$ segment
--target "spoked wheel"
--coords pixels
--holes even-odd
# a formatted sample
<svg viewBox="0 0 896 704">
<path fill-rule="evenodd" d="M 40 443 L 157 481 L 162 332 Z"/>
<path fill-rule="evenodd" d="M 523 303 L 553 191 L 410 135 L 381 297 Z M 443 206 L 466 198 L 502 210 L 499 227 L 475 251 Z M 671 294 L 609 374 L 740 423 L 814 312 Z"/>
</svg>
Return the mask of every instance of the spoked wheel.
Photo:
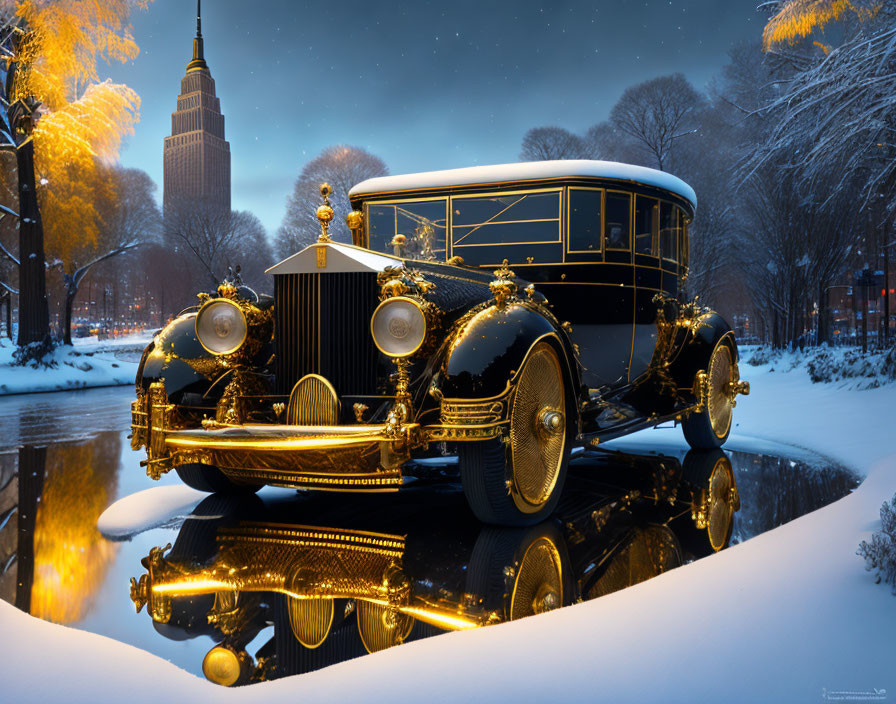
<svg viewBox="0 0 896 704">
<path fill-rule="evenodd" d="M 566 414 L 567 410 L 566 391 L 558 355 L 550 344 L 543 342 L 534 347 L 519 376 L 511 405 L 509 443 L 505 444 L 501 439 L 459 443 L 458 453 L 462 483 L 469 505 L 479 520 L 487 523 L 522 526 L 537 523 L 550 515 L 559 500 L 570 454 L 570 441 Z"/>
<path fill-rule="evenodd" d="M 680 535 L 685 546 L 698 557 L 720 551 L 729 544 L 734 522 L 734 515 L 741 506 L 732 465 L 728 457 L 720 450 L 706 452 L 692 451 L 685 456 L 682 478 L 690 493 L 691 510 L 689 520 L 681 527 Z"/>
<path fill-rule="evenodd" d="M 520 529 L 485 527 L 479 535 L 468 566 L 466 592 L 481 599 L 485 608 L 501 612 L 503 620 L 513 620 L 543 613 L 571 603 L 573 599 L 568 552 L 560 533 L 552 522 L 548 521 L 532 528 Z"/>
<path fill-rule="evenodd" d="M 236 482 L 230 479 L 216 467 L 209 465 L 197 463 L 192 463 L 178 466 L 175 469 L 181 480 L 190 487 L 204 492 L 228 494 L 251 493 L 257 492 L 261 488 L 261 484 Z"/>
<path fill-rule="evenodd" d="M 731 429 L 737 384 L 739 378 L 737 366 L 730 346 L 724 342 L 718 344 L 712 353 L 705 376 L 705 408 L 700 412 L 692 412 L 682 420 L 682 427 L 686 440 L 693 449 L 711 449 L 720 447 L 727 439 Z M 701 382 L 695 380 L 695 386 Z"/>
</svg>

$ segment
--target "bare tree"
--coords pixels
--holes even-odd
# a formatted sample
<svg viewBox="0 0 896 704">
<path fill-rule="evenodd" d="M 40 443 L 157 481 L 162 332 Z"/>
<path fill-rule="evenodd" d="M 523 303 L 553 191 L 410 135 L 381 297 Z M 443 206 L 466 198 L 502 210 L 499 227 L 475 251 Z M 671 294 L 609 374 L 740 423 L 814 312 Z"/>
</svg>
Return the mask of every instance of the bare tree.
<svg viewBox="0 0 896 704">
<path fill-rule="evenodd" d="M 648 165 L 643 149 L 628 135 L 609 122 L 605 121 L 593 125 L 587 132 L 583 140 L 583 149 L 588 158 L 620 162 L 641 165 Z"/>
<path fill-rule="evenodd" d="M 178 260 L 177 269 L 191 281 L 194 288 L 205 289 L 214 288 L 223 280 L 229 269 L 239 265 L 245 273 L 244 279 L 249 285 L 262 286 L 264 282 L 263 271 L 272 264 L 271 247 L 264 229 L 257 217 L 246 211 L 225 211 L 215 202 L 175 201 L 170 203 L 164 217 L 164 241 Z"/>
<path fill-rule="evenodd" d="M 330 200 L 337 214 L 330 227 L 330 234 L 336 241 L 351 242 L 351 237 L 343 218 L 352 210 L 347 195 L 352 186 L 368 178 L 388 175 L 388 169 L 380 158 L 360 148 L 346 145 L 337 145 L 325 148 L 321 154 L 305 165 L 295 183 L 293 192 L 287 202 L 286 214 L 275 238 L 276 254 L 283 259 L 316 240 L 321 230 L 315 213 L 320 201 L 320 184 L 328 182 L 334 190 Z"/>
<path fill-rule="evenodd" d="M 767 107 L 775 126 L 766 142 L 750 164 L 755 168 L 767 161 L 784 161 L 785 165 L 799 169 L 801 188 L 812 189 L 815 183 L 828 181 L 833 169 L 840 175 L 838 188 L 849 188 L 859 183 L 862 206 L 884 197 L 891 212 L 896 211 L 896 75 L 893 69 L 893 57 L 896 52 L 896 7 L 891 3 L 877 3 L 874 12 L 868 9 L 869 3 L 835 3 L 830 0 L 817 0 L 811 3 L 790 1 L 779 3 L 780 10 L 770 21 L 766 31 L 766 49 L 771 55 L 790 50 L 792 43 L 809 30 L 818 30 L 827 22 L 840 19 L 842 41 L 833 47 L 814 42 L 813 60 L 802 70 L 798 71 L 781 96 Z"/>
<path fill-rule="evenodd" d="M 16 161 L 15 154 L 10 150 L 0 150 L 0 288 L 8 293 L 16 294 L 18 286 L 18 259 L 13 253 L 17 248 L 18 230 L 18 221 L 17 212 L 19 208 L 17 188 Z"/>
<path fill-rule="evenodd" d="M 586 154 L 586 146 L 582 138 L 563 128 L 554 126 L 531 128 L 523 137 L 520 155 L 520 161 L 560 160 L 585 158 Z"/>
<path fill-rule="evenodd" d="M 692 132 L 689 120 L 694 110 L 702 104 L 702 97 L 679 72 L 644 82 L 628 88 L 613 108 L 610 115 L 610 123 L 636 140 L 652 157 L 657 168 L 664 169 L 675 141 Z"/>
<path fill-rule="evenodd" d="M 102 197 L 98 197 L 96 207 L 100 217 L 99 234 L 95 245 L 86 245 L 74 250 L 71 260 L 66 262 L 58 260 L 50 264 L 60 269 L 64 287 L 63 344 L 72 345 L 71 333 L 73 304 L 83 280 L 94 266 L 130 251 L 144 243 L 152 240 L 158 235 L 160 215 L 153 196 L 156 186 L 149 176 L 144 171 L 137 169 L 109 169 L 107 176 L 112 188 Z"/>
</svg>

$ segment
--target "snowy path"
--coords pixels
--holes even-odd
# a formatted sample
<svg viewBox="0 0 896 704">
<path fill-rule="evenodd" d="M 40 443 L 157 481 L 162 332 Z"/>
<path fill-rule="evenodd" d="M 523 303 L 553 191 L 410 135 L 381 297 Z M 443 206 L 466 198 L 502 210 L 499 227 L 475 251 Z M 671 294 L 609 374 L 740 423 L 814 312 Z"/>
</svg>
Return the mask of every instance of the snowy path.
<svg viewBox="0 0 896 704">
<path fill-rule="evenodd" d="M 878 525 L 880 503 L 896 493 L 896 443 L 893 438 L 896 386 L 852 392 L 833 385 L 811 385 L 805 372 L 769 373 L 768 368 L 746 368 L 743 375 L 753 383 L 753 395 L 738 403 L 735 433 L 799 445 L 823 453 L 868 477 L 855 493 L 833 504 L 723 552 L 609 596 L 533 618 L 489 628 L 425 639 L 312 673 L 235 690 L 224 690 L 140 650 L 99 636 L 42 622 L 0 602 L 0 628 L 7 636 L 0 641 L 4 701 L 70 701 L 183 702 L 201 700 L 251 702 L 342 701 L 435 702 L 461 701 L 520 702 L 581 700 L 623 702 L 760 701 L 823 702 L 825 690 L 896 691 L 892 635 L 896 630 L 896 599 L 885 585 L 876 585 L 854 550 Z M 678 430 L 658 429 L 641 436 L 651 440 L 675 438 Z"/>
</svg>

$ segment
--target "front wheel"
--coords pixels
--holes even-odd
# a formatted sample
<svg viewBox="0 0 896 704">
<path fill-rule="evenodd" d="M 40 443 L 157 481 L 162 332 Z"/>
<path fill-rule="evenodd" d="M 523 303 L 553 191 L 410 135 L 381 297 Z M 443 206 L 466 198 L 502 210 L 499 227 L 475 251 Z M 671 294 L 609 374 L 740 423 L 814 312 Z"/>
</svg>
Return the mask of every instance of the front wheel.
<svg viewBox="0 0 896 704">
<path fill-rule="evenodd" d="M 731 347 L 722 341 L 713 350 L 704 379 L 695 381 L 695 391 L 703 400 L 703 409 L 699 412 L 692 412 L 682 420 L 682 429 L 686 440 L 693 449 L 715 449 L 721 447 L 729 436 L 732 424 L 734 403 L 739 375 Z M 704 386 L 703 391 L 698 392 L 697 387 L 701 382 Z"/>
<path fill-rule="evenodd" d="M 235 482 L 228 478 L 221 470 L 214 466 L 197 463 L 192 463 L 175 467 L 176 472 L 183 483 L 196 490 L 212 493 L 233 494 L 257 492 L 261 488 L 261 484 Z"/>
<path fill-rule="evenodd" d="M 550 515 L 560 499 L 570 454 L 570 435 L 568 427 L 566 390 L 559 359 L 553 347 L 544 341 L 534 347 L 521 370 L 511 405 L 509 438 L 459 443 L 458 455 L 463 489 L 469 504 L 477 518 L 486 523 L 513 526 L 523 526 L 538 523 Z"/>
</svg>

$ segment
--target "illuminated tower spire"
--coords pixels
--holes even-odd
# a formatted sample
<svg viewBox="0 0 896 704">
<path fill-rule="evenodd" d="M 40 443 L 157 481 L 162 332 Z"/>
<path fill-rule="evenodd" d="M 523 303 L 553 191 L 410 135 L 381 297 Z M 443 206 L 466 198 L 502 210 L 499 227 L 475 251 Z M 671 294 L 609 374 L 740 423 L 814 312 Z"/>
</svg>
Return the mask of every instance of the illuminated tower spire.
<svg viewBox="0 0 896 704">
<path fill-rule="evenodd" d="M 209 70 L 204 58 L 204 47 L 201 29 L 201 0 L 197 0 L 197 25 L 196 36 L 193 40 L 193 55 L 191 60 L 187 67 L 187 71 L 198 70 Z"/>
</svg>

